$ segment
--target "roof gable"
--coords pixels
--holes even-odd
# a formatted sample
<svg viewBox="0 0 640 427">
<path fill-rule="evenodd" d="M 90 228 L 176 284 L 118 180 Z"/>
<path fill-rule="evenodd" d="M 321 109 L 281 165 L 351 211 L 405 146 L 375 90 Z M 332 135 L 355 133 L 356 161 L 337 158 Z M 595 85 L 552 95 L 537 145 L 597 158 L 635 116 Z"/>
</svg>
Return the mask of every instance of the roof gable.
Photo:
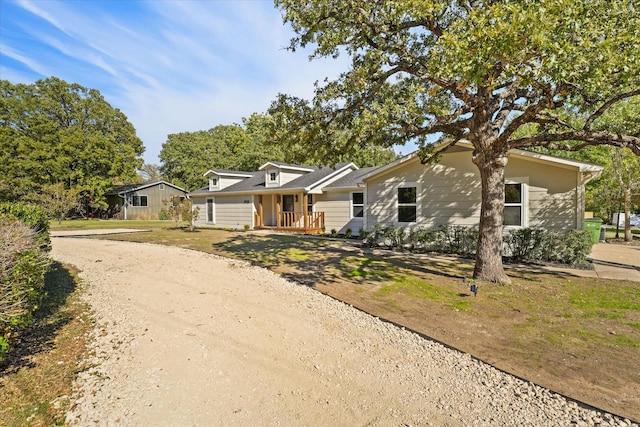
<svg viewBox="0 0 640 427">
<path fill-rule="evenodd" d="M 313 167 L 309 167 L 298 165 L 282 163 L 281 162 L 269 161 L 264 164 L 257 169 L 260 171 L 264 170 L 270 167 L 278 168 L 278 169 L 295 171 L 306 172 L 312 172 L 319 168 Z"/>
<path fill-rule="evenodd" d="M 171 183 L 167 182 L 163 180 L 159 180 L 150 182 L 137 184 L 127 184 L 118 186 L 114 186 L 110 191 L 105 192 L 105 195 L 119 195 L 152 187 L 158 185 L 163 184 L 170 187 L 182 192 L 187 193 L 186 190 Z"/>
<path fill-rule="evenodd" d="M 576 160 L 558 157 L 545 154 L 518 149 L 510 149 L 507 156 L 515 156 L 529 161 L 550 164 L 558 167 L 576 170 L 580 172 L 593 175 L 594 177 L 600 174 L 604 168 L 601 166 Z M 388 173 L 394 170 L 402 167 L 407 163 L 418 158 L 417 150 L 375 170 L 362 177 L 363 182 L 382 173 Z M 449 150 L 443 152 L 442 155 L 447 155 L 447 153 L 466 151 L 473 152 L 473 145 L 467 141 L 459 141 Z M 449 142 L 444 142 L 437 147 L 440 148 L 449 144 Z"/>
</svg>

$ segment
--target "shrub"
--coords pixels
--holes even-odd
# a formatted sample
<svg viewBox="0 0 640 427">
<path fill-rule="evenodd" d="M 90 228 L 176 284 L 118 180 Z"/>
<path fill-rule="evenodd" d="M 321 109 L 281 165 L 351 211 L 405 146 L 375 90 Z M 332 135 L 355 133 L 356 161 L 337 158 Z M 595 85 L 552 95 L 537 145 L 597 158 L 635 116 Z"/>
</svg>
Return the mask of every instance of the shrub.
<svg viewBox="0 0 640 427">
<path fill-rule="evenodd" d="M 445 225 L 437 226 L 433 231 L 435 235 L 435 239 L 432 244 L 432 250 L 450 254 L 467 255 L 467 256 L 475 254 L 476 250 L 478 235 L 478 229 L 474 227 L 469 227 L 457 225 Z"/>
<path fill-rule="evenodd" d="M 16 220 L 34 230 L 37 239 L 40 244 L 47 249 L 50 247 L 49 228 L 49 219 L 45 210 L 38 206 L 19 203 L 0 203 L 0 219 L 11 219 Z"/>
<path fill-rule="evenodd" d="M 366 233 L 366 236 L 362 243 L 368 247 L 373 247 L 377 246 L 391 248 L 403 248 L 406 234 L 404 228 L 400 227 L 386 226 L 379 224 L 375 224 L 371 232 Z"/>
<path fill-rule="evenodd" d="M 524 228 L 509 231 L 503 238 L 504 255 L 514 261 L 543 262 L 555 262 L 565 264 L 578 264 L 586 262 L 587 257 L 593 246 L 591 233 L 584 230 L 570 230 L 563 232 L 551 232 L 540 229 L 530 228 Z M 413 251 L 429 251 L 466 256 L 473 256 L 477 251 L 478 228 L 455 225 L 442 225 L 430 228 L 415 228 L 408 231 L 404 228 L 375 224 L 371 231 L 361 230 L 360 235 L 363 240 L 363 247 L 403 248 L 408 242 L 408 248 Z"/>
<path fill-rule="evenodd" d="M 510 230 L 508 234 L 504 236 L 505 251 L 505 255 L 509 257 L 513 261 L 520 261 L 540 259 L 542 254 L 542 245 L 546 234 L 544 230 L 533 228 L 520 228 L 522 229 Z"/>
<path fill-rule="evenodd" d="M 347 228 L 345 232 L 345 237 L 347 238 L 351 238 L 353 235 L 352 229 L 351 228 Z"/>
<path fill-rule="evenodd" d="M 31 227 L 13 218 L 3 217 L 0 222 L 0 361 L 8 349 L 10 335 L 32 323 L 32 316 L 43 296 L 44 277 L 49 265 L 50 261 L 47 255 L 48 245 L 43 245 L 43 231 L 38 232 L 35 226 Z"/>
<path fill-rule="evenodd" d="M 593 245 L 592 234 L 589 230 L 569 230 L 562 232 L 549 232 L 544 235 L 540 253 L 540 260 L 550 262 L 556 262 L 564 264 L 578 264 L 585 263 Z"/>
</svg>

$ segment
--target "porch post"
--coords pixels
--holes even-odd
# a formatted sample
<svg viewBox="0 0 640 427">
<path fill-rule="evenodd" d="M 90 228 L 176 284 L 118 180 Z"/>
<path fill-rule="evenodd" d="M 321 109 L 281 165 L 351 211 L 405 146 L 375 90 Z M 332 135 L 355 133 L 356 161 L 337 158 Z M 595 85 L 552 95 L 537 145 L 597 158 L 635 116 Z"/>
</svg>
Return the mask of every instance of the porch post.
<svg viewBox="0 0 640 427">
<path fill-rule="evenodd" d="M 305 192 L 302 197 L 302 200 L 303 204 L 302 209 L 304 221 L 304 229 L 306 233 L 309 227 L 309 214 L 307 211 L 308 200 L 308 196 Z"/>
<path fill-rule="evenodd" d="M 276 224 L 277 228 L 281 228 L 281 199 L 282 201 L 281 195 L 277 195 L 276 198 L 276 213 L 277 217 L 276 220 Z"/>
<path fill-rule="evenodd" d="M 263 210 L 263 196 L 261 195 L 259 195 L 259 204 L 258 209 L 259 221 L 258 225 L 259 227 L 263 227 L 264 226 L 264 222 L 263 217 L 264 217 Z"/>
</svg>

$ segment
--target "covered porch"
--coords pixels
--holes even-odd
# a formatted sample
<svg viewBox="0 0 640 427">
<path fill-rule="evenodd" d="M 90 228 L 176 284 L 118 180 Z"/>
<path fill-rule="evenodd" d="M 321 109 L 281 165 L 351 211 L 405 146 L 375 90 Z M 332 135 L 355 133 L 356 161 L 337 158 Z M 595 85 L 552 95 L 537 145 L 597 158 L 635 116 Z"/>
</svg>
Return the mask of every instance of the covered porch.
<svg viewBox="0 0 640 427">
<path fill-rule="evenodd" d="M 313 195 L 299 193 L 301 194 L 285 194 L 259 195 L 255 197 L 254 229 L 266 229 L 284 232 L 312 234 L 319 234 L 323 232 L 325 228 L 325 216 L 324 212 L 313 212 Z"/>
</svg>

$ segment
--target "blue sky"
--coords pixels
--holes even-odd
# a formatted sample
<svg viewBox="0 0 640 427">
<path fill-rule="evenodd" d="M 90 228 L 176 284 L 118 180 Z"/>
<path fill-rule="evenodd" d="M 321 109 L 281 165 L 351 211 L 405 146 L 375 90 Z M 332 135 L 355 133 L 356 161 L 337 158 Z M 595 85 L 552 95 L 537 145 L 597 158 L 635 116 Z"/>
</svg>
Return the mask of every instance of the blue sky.
<svg viewBox="0 0 640 427">
<path fill-rule="evenodd" d="M 265 112 L 280 91 L 309 99 L 313 96 L 313 83 L 326 77 L 333 78 L 346 69 L 348 58 L 308 60 L 310 51 L 285 51 L 293 32 L 282 21 L 280 13 L 269 0 L 158 0 L 143 1 L 123 0 L 34 0 L 0 0 L 0 78 L 15 83 L 30 83 L 51 76 L 99 90 L 110 104 L 124 112 L 135 127 L 146 148 L 145 162 L 159 164 L 158 155 L 168 134 L 209 129 L 220 124 L 241 123 L 242 117 Z"/>
</svg>

